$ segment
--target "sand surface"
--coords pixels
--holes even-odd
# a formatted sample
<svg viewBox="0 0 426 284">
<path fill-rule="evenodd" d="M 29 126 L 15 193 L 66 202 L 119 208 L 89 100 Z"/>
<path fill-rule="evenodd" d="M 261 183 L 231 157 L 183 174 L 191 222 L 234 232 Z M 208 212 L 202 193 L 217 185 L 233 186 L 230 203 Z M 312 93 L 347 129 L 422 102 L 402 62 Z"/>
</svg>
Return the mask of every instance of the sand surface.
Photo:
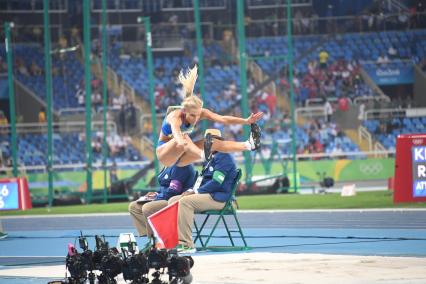
<svg viewBox="0 0 426 284">
<path fill-rule="evenodd" d="M 404 284 L 408 283 L 421 284 L 426 283 L 426 258 L 404 257 L 358 256 L 313 254 L 258 253 L 242 253 L 235 254 L 194 255 L 195 265 L 192 270 L 194 284 L 207 284 L 268 283 L 314 283 L 318 284 L 343 283 L 347 284 L 354 283 L 364 284 L 369 283 Z M 60 278 L 65 276 L 65 265 L 0 269 L 0 276 L 41 277 Z M 125 283 L 121 278 L 118 283 Z"/>
</svg>

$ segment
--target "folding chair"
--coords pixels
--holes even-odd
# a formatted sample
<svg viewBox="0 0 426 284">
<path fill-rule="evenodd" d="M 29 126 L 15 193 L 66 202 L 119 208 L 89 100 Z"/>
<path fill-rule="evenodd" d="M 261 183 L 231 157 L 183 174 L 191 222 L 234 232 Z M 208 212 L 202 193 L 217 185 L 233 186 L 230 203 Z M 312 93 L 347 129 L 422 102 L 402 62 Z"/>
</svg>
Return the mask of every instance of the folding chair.
<svg viewBox="0 0 426 284">
<path fill-rule="evenodd" d="M 206 249 L 218 251 L 249 250 L 251 249 L 247 244 L 242 230 L 238 219 L 236 210 L 233 205 L 233 201 L 235 200 L 235 195 L 241 176 L 241 169 L 239 169 L 233 185 L 231 198 L 224 205 L 223 209 L 219 210 L 210 210 L 197 213 L 196 214 L 206 215 L 202 224 L 199 228 L 194 217 L 194 222 L 195 236 L 194 243 L 196 243 L 198 239 L 201 243 L 201 247 L 196 249 L 202 250 L 206 250 Z M 233 246 L 207 246 L 213 235 L 221 219 L 226 229 L 227 235 L 232 245 Z M 211 216 L 217 216 L 216 220 L 213 227 L 208 234 L 202 234 L 203 230 L 206 224 L 210 217 Z M 239 230 L 230 230 L 228 225 L 224 216 L 229 216 L 227 215 L 232 215 Z M 236 246 L 233 238 L 241 238 L 245 246 Z M 233 236 L 232 233 L 239 233 L 239 236 Z M 207 238 L 206 240 L 202 238 Z"/>
</svg>

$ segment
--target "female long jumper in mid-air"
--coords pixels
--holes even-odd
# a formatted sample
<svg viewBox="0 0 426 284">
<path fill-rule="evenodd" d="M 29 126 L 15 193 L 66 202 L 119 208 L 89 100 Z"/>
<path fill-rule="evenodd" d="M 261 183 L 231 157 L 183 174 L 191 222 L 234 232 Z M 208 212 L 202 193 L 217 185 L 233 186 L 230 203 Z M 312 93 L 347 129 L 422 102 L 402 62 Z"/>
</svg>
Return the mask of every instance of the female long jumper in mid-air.
<svg viewBox="0 0 426 284">
<path fill-rule="evenodd" d="M 203 107 L 203 103 L 201 99 L 192 93 L 197 77 L 197 65 L 184 74 L 181 70 L 179 77 L 180 82 L 183 86 L 185 96 L 180 106 L 173 106 L 168 108 L 166 116 L 163 121 L 156 151 L 157 157 L 164 166 L 170 166 L 176 163 L 183 166 L 194 162 L 201 159 L 209 160 L 212 152 L 216 151 L 221 152 L 230 152 L 251 151 L 259 149 L 261 132 L 256 122 L 264 116 L 262 112 L 251 114 L 247 119 L 231 116 L 223 116 L 215 113 Z M 199 141 L 193 142 L 189 136 L 197 122 L 205 119 L 227 125 L 232 124 L 251 124 L 251 130 L 249 138 L 245 142 L 229 141 L 223 141 L 207 135 L 205 139 Z"/>
</svg>

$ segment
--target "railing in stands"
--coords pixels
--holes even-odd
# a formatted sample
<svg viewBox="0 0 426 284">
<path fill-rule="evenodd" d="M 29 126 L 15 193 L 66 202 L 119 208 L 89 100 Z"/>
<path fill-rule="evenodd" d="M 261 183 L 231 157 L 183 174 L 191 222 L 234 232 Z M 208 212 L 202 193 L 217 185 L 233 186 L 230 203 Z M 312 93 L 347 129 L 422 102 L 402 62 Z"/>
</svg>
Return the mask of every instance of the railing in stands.
<svg viewBox="0 0 426 284">
<path fill-rule="evenodd" d="M 85 170 L 86 164 L 82 163 L 77 164 L 55 165 L 52 166 L 53 170 L 68 170 L 72 171 L 79 170 Z M 17 169 L 21 172 L 40 171 L 45 173 L 47 172 L 47 168 L 45 165 L 31 166 L 19 165 Z M 139 161 L 135 162 L 115 162 L 118 168 L 130 167 L 134 167 L 134 168 L 148 165 L 151 161 Z M 104 168 L 101 162 L 93 163 L 92 166 L 94 170 L 99 170 Z M 0 172 L 11 172 L 13 168 L 9 167 L 0 166 Z M 109 168 L 114 165 L 111 162 L 106 164 L 106 167 Z"/>
<path fill-rule="evenodd" d="M 79 107 L 75 108 L 63 108 L 58 111 L 58 115 L 62 117 L 63 116 L 79 114 L 85 113 L 86 109 L 83 107 Z M 119 112 L 121 108 L 118 106 L 111 106 L 107 107 L 107 112 Z M 142 111 L 140 107 L 135 105 L 134 106 L 138 113 L 142 113 Z M 92 111 L 92 116 L 94 116 L 97 112 L 96 113 L 93 109 Z"/>
<path fill-rule="evenodd" d="M 191 2 L 193 1 L 189 1 L 185 3 L 185 1 L 161 1 L 161 10 L 164 11 L 192 11 L 194 8 Z M 218 0 L 214 1 L 210 0 L 203 0 L 205 1 L 200 1 L 199 6 L 200 10 L 225 10 L 227 6 L 227 1 L 231 1 L 229 0 Z M 189 5 L 185 4 L 190 4 L 190 7 Z"/>
<path fill-rule="evenodd" d="M 256 83 L 260 83 L 265 81 L 267 76 L 255 61 L 249 61 L 248 66 L 248 67 L 252 74 L 254 79 L 255 79 Z M 271 81 L 270 83 L 263 87 L 269 93 L 273 95 L 276 96 L 278 95 L 276 85 L 274 81 Z M 284 107 L 281 102 L 280 107 Z"/>
<path fill-rule="evenodd" d="M 383 157 L 383 153 L 382 155 L 381 153 L 388 150 L 379 142 L 375 142 L 374 145 L 374 157 Z"/>
<path fill-rule="evenodd" d="M 309 107 L 305 107 L 297 108 L 295 111 L 295 120 L 298 121 L 298 117 L 302 117 L 311 119 L 314 118 L 321 117 L 325 119 L 326 119 L 326 114 L 325 107 L 323 106 L 313 106 Z"/>
<path fill-rule="evenodd" d="M 152 126 L 152 124 L 151 115 L 147 114 L 145 114 L 140 116 L 141 133 L 144 134 L 151 133 L 152 131 L 145 126 Z M 166 113 L 158 113 L 156 114 L 156 118 L 157 126 L 160 125 L 161 125 L 163 119 L 166 115 Z"/>
<path fill-rule="evenodd" d="M 247 1 L 247 5 L 248 9 L 265 9 L 278 8 L 287 7 L 287 1 L 266 0 L 261 1 L 255 0 L 249 0 Z M 291 1 L 290 5 L 292 6 L 290 7 L 303 7 L 303 6 L 307 7 L 311 7 L 312 5 L 312 0 L 299 0 L 297 1 Z"/>
<path fill-rule="evenodd" d="M 52 125 L 54 132 L 81 132 L 85 129 L 85 125 L 86 125 L 85 121 L 63 121 L 61 122 L 53 122 Z M 47 133 L 47 123 L 16 123 L 16 129 L 17 133 Z M 103 131 L 103 121 L 92 121 L 92 131 Z M 107 124 L 108 132 L 117 133 L 117 127 L 114 121 L 108 121 Z M 10 125 L 0 125 L 0 133 L 5 134 L 10 133 Z"/>
<path fill-rule="evenodd" d="M 388 6 L 387 9 L 391 11 L 404 12 L 409 12 L 409 10 L 405 3 L 402 2 L 404 1 L 394 0 L 390 0 L 386 1 Z"/>
<path fill-rule="evenodd" d="M 354 104 L 368 103 L 372 101 L 383 102 L 387 103 L 391 102 L 390 98 L 387 96 L 362 96 L 355 98 L 353 102 L 355 103 Z"/>
<path fill-rule="evenodd" d="M 324 100 L 323 98 L 310 98 L 306 100 L 305 105 L 307 107 L 313 107 L 324 106 L 325 101 Z M 336 102 L 340 99 L 336 97 L 327 97 L 327 100 L 331 103 L 338 103 Z M 351 104 L 351 99 L 349 98 L 347 98 L 349 101 Z"/>
<path fill-rule="evenodd" d="M 0 13 L 43 13 L 43 6 L 39 3 L 43 1 L 8 1 L 3 1 L 3 5 L 10 5 L 5 9 L 0 9 Z M 68 12 L 68 0 L 49 0 L 49 13 L 64 13 Z"/>
<path fill-rule="evenodd" d="M 373 150 L 372 149 L 372 137 L 370 133 L 365 127 L 361 126 L 359 126 L 358 131 L 358 140 L 361 144 L 363 140 L 366 140 L 368 144 L 369 148 L 369 151 Z M 385 148 L 384 150 L 386 150 Z"/>
<path fill-rule="evenodd" d="M 399 117 L 411 117 L 422 116 L 426 115 L 426 108 L 401 109 L 391 108 L 387 108 L 383 109 L 372 109 L 365 111 L 364 118 L 364 120 L 373 119 L 385 119 Z"/>
</svg>

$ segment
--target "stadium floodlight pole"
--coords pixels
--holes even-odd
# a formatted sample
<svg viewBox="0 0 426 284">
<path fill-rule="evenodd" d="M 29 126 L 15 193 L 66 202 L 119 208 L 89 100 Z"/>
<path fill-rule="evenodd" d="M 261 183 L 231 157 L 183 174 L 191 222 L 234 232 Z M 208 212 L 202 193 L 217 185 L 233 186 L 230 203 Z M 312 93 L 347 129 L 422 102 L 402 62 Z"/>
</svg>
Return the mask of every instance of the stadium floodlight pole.
<svg viewBox="0 0 426 284">
<path fill-rule="evenodd" d="M 155 108 L 154 85 L 153 59 L 152 50 L 152 38 L 150 22 L 150 17 L 138 17 L 139 24 L 143 19 L 145 31 L 145 47 L 146 51 L 148 72 L 149 88 L 150 105 L 151 113 L 153 137 L 153 155 L 154 159 L 155 175 L 158 176 L 159 172 L 159 163 L 158 159 L 156 155 L 156 150 L 158 142 L 157 133 L 156 113 Z M 159 181 L 155 178 L 157 186 Z"/>
<path fill-rule="evenodd" d="M 86 140 L 86 181 L 87 187 L 86 202 L 90 204 L 92 197 L 92 159 L 91 136 L 91 71 L 91 52 L 90 45 L 91 47 L 90 36 L 90 0 L 83 0 L 83 34 L 84 56 L 84 64 L 85 86 L 85 106 L 86 114 L 85 112 L 86 132 L 85 138 Z"/>
<path fill-rule="evenodd" d="M 5 46 L 7 58 L 8 78 L 9 100 L 10 117 L 11 141 L 12 156 L 13 166 L 13 176 L 16 177 L 18 176 L 17 159 L 17 142 L 16 125 L 15 102 L 14 86 L 13 71 L 13 61 L 12 52 L 13 52 L 11 44 L 11 30 L 15 25 L 11 22 L 5 22 L 4 26 L 5 30 Z"/>
<path fill-rule="evenodd" d="M 107 20 L 106 9 L 106 0 L 102 0 L 102 76 L 103 98 L 103 133 L 102 156 L 102 161 L 104 176 L 104 181 L 103 202 L 106 203 L 107 201 L 107 142 L 106 138 L 107 134 L 107 58 L 106 54 L 107 50 L 107 39 L 106 24 Z"/>
<path fill-rule="evenodd" d="M 295 109 L 294 95 L 293 82 L 293 59 L 292 36 L 292 28 L 291 23 L 292 25 L 291 12 L 291 0 L 287 0 L 287 29 L 288 51 L 288 68 L 290 88 L 290 110 L 291 114 L 292 142 L 292 150 L 293 172 L 293 186 L 295 193 L 298 190 L 297 185 L 297 171 L 296 148 L 296 132 Z"/>
<path fill-rule="evenodd" d="M 206 104 L 205 93 L 204 78 L 203 49 L 203 45 L 201 32 L 200 13 L 199 4 L 199 0 L 194 0 L 194 13 L 196 33 L 197 54 L 198 60 L 198 69 L 199 75 L 198 79 L 199 79 L 201 98 L 205 106 Z M 207 122 L 206 120 L 202 120 L 202 125 L 201 123 L 202 131 L 204 133 L 207 127 Z"/>
<path fill-rule="evenodd" d="M 52 67 L 51 58 L 51 40 L 50 36 L 49 15 L 49 0 L 43 0 L 44 30 L 44 42 L 45 64 L 45 79 L 46 89 L 47 111 L 47 148 L 47 161 L 48 183 L 48 206 L 51 207 L 53 202 L 53 175 L 52 171 L 53 167 L 53 148 L 52 125 L 52 75 L 51 71 Z"/>
<path fill-rule="evenodd" d="M 242 96 L 241 102 L 242 114 L 243 117 L 248 117 L 249 115 L 248 107 L 247 86 L 247 71 L 246 64 L 247 56 L 245 46 L 245 37 L 244 14 L 244 0 L 237 0 L 237 16 L 238 38 L 239 51 L 240 81 L 240 89 Z M 245 169 L 246 173 L 245 180 L 246 184 L 250 184 L 252 176 L 252 165 L 251 161 L 250 152 L 244 150 L 245 164 Z M 243 127 L 243 133 L 244 137 L 248 137 L 249 133 L 247 125 Z"/>
</svg>

